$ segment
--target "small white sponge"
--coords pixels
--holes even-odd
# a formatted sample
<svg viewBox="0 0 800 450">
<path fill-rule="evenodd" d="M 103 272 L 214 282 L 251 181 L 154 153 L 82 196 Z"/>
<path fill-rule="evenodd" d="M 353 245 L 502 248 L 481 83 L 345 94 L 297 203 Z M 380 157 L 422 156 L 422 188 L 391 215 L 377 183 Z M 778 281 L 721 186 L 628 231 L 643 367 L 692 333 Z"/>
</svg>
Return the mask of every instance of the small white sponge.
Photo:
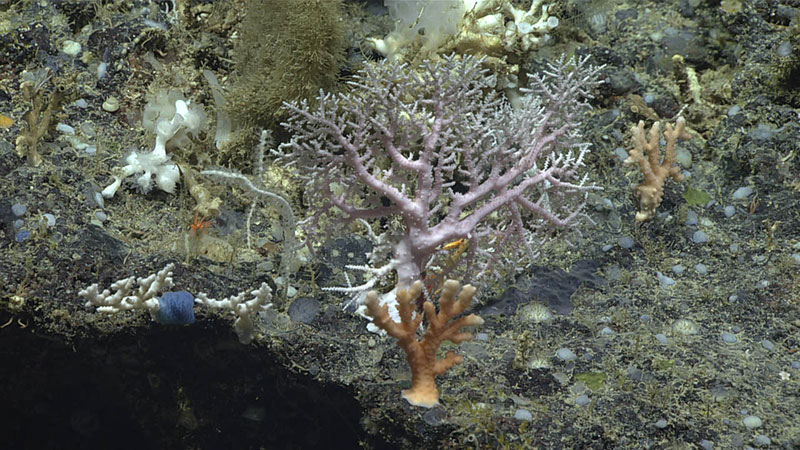
<svg viewBox="0 0 800 450">
<path fill-rule="evenodd" d="M 206 117 L 202 107 L 192 105 L 181 97 L 169 105 L 160 100 L 152 100 L 146 105 L 142 126 L 156 133 L 156 142 L 153 150 L 148 153 L 133 151 L 125 158 L 126 166 L 114 168 L 114 181 L 102 191 L 102 195 L 107 198 L 113 197 L 124 179 L 132 175 L 141 174 L 136 178 L 136 183 L 145 194 L 152 188 L 153 177 L 158 188 L 169 193 L 174 193 L 175 187 L 180 178 L 180 172 L 178 166 L 172 162 L 166 151 L 167 147 L 174 147 L 184 145 L 189 141 L 188 133 L 195 135 L 206 125 Z M 176 91 L 170 91 L 165 98 L 171 99 Z M 166 119 L 166 114 L 171 114 L 170 118 Z"/>
</svg>

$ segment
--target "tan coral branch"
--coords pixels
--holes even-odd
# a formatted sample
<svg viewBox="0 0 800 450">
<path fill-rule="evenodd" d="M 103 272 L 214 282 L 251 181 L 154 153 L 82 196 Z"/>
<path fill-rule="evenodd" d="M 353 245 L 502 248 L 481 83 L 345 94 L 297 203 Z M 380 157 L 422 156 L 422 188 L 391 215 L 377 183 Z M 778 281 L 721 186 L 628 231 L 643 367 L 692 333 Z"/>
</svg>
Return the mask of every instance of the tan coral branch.
<svg viewBox="0 0 800 450">
<path fill-rule="evenodd" d="M 438 392 L 434 377 L 445 372 L 455 365 L 463 362 L 463 358 L 451 350 L 441 359 L 437 361 L 436 352 L 442 341 L 448 340 L 456 344 L 473 339 L 471 333 L 460 331 L 464 327 L 482 325 L 484 320 L 474 314 L 454 319 L 471 305 L 475 290 L 473 286 L 467 285 L 462 288 L 459 282 L 449 279 L 445 284 L 439 300 L 439 313 L 431 302 L 425 302 L 423 306 L 424 317 L 428 325 L 422 340 L 417 340 L 416 331 L 423 319 L 423 315 L 419 314 L 412 318 L 417 299 L 423 291 L 423 283 L 417 280 L 410 289 L 400 290 L 397 294 L 398 309 L 401 323 L 394 322 L 389 315 L 387 305 L 380 306 L 377 292 L 373 291 L 369 292 L 366 299 L 367 314 L 373 318 L 373 323 L 396 339 L 399 346 L 405 351 L 407 360 L 412 372 L 412 386 L 402 392 L 402 397 L 415 406 L 432 407 L 438 404 Z"/>
<path fill-rule="evenodd" d="M 639 210 L 636 214 L 636 222 L 640 223 L 651 219 L 655 216 L 657 207 L 661 204 L 663 197 L 663 186 L 668 176 L 677 182 L 683 180 L 680 167 L 675 165 L 676 159 L 675 147 L 679 139 L 690 139 L 691 137 L 685 130 L 685 121 L 684 117 L 679 117 L 674 125 L 667 123 L 664 133 L 666 144 L 664 157 L 662 161 L 659 148 L 660 126 L 658 122 L 654 123 L 649 132 L 647 140 L 645 137 L 644 122 L 640 121 L 631 131 L 633 148 L 624 164 L 638 164 L 644 178 L 644 182 L 636 187 L 635 191 L 639 206 Z M 643 154 L 647 151 L 647 157 Z"/>
</svg>

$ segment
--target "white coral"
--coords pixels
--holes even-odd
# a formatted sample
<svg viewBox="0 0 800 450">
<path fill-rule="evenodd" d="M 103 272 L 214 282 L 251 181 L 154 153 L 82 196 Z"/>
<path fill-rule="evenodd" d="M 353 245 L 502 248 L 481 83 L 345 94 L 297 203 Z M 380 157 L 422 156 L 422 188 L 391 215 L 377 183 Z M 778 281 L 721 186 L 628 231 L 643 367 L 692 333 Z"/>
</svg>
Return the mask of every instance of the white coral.
<svg viewBox="0 0 800 450">
<path fill-rule="evenodd" d="M 85 306 L 89 308 L 94 306 L 98 312 L 107 314 L 136 309 L 147 309 L 154 318 L 160 308 L 157 295 L 170 289 L 173 285 L 172 272 L 174 264 L 170 263 L 160 271 L 145 277 L 130 277 L 118 280 L 110 286 L 111 290 L 106 289 L 101 292 L 97 283 L 91 285 L 80 291 L 78 295 L 87 299 Z M 133 287 L 138 284 L 138 288 Z"/>
<path fill-rule="evenodd" d="M 265 311 L 271 307 L 272 291 L 268 284 L 264 282 L 258 289 L 249 292 L 250 299 L 246 300 L 247 292 L 243 291 L 233 296 L 227 297 L 220 300 L 209 298 L 207 294 L 202 292 L 198 293 L 195 299 L 195 302 L 212 308 L 227 309 L 237 316 L 234 324 L 234 328 L 241 343 L 246 344 L 251 343 L 255 336 L 255 328 L 252 317 L 261 311 Z"/>
</svg>

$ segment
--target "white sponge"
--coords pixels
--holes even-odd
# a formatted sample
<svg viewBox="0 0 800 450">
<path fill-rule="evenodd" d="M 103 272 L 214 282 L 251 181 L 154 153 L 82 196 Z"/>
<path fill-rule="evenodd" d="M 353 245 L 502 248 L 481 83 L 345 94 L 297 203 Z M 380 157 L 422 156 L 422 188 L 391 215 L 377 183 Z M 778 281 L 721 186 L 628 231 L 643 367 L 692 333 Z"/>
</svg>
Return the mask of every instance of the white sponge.
<svg viewBox="0 0 800 450">
<path fill-rule="evenodd" d="M 390 16 L 396 24 L 394 34 L 401 36 L 407 42 L 412 41 L 417 37 L 421 39 L 425 49 L 435 50 L 449 37 L 458 34 L 458 22 L 464 15 L 466 11 L 464 0 L 385 0 L 384 4 L 389 11 Z"/>
<path fill-rule="evenodd" d="M 102 195 L 107 198 L 113 197 L 124 179 L 132 175 L 141 174 L 136 178 L 136 183 L 144 193 L 148 192 L 152 187 L 153 176 L 157 187 L 168 193 L 173 193 L 176 185 L 180 178 L 180 172 L 178 166 L 172 162 L 166 152 L 167 147 L 174 147 L 188 144 L 189 134 L 195 135 L 205 126 L 206 117 L 202 108 L 194 105 L 190 106 L 190 102 L 181 97 L 170 104 L 163 103 L 164 98 L 171 99 L 175 91 L 171 91 L 159 100 L 150 102 L 146 105 L 143 120 L 143 126 L 156 133 L 156 142 L 153 150 L 148 153 L 133 151 L 125 158 L 126 166 L 115 168 L 114 181 L 102 191 Z"/>
</svg>

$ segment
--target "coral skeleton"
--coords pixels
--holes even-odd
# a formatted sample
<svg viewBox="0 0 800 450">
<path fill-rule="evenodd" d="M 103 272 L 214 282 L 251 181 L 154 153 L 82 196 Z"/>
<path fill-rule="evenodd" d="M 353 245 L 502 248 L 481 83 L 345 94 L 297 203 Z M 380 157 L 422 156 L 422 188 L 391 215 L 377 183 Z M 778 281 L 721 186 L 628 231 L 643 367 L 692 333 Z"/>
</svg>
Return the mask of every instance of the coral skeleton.
<svg viewBox="0 0 800 450">
<path fill-rule="evenodd" d="M 635 194 L 638 201 L 639 210 L 635 216 L 636 222 L 641 223 L 652 219 L 656 214 L 656 210 L 663 200 L 663 188 L 666 178 L 670 177 L 678 183 L 684 179 L 679 166 L 675 165 L 676 157 L 675 149 L 678 139 L 690 139 L 691 137 L 685 130 L 685 121 L 684 117 L 679 117 L 674 125 L 667 123 L 664 133 L 666 144 L 664 157 L 661 161 L 659 145 L 660 135 L 660 122 L 654 122 L 649 132 L 649 138 L 645 138 L 644 122 L 640 121 L 631 131 L 633 148 L 624 164 L 638 164 L 645 181 L 635 188 Z"/>
<path fill-rule="evenodd" d="M 88 308 L 95 307 L 97 312 L 109 314 L 136 309 L 147 309 L 154 321 L 160 308 L 160 304 L 157 295 L 168 290 L 174 285 L 172 277 L 174 264 L 170 263 L 158 272 L 145 277 L 130 277 L 119 280 L 111 284 L 111 290 L 107 289 L 100 291 L 99 284 L 95 283 L 78 292 L 78 296 L 86 298 L 85 306 Z"/>
<path fill-rule="evenodd" d="M 282 196 L 266 189 L 261 181 L 263 174 L 263 161 L 267 143 L 271 141 L 271 132 L 263 130 L 260 136 L 260 140 L 255 155 L 253 180 L 238 172 L 226 169 L 218 169 L 202 170 L 200 174 L 224 179 L 239 183 L 243 187 L 253 195 L 246 222 L 247 249 L 252 249 L 251 228 L 251 221 L 259 201 L 265 200 L 276 208 L 281 215 L 284 234 L 283 238 L 289 241 L 289 246 L 294 251 L 296 221 L 292 208 L 288 201 Z"/>
<path fill-rule="evenodd" d="M 157 295 L 173 287 L 173 272 L 174 264 L 170 263 L 158 272 L 145 277 L 129 277 L 116 281 L 107 289 L 100 291 L 99 284 L 95 283 L 78 292 L 78 296 L 86 298 L 85 307 L 94 308 L 99 313 L 111 314 L 129 310 L 146 309 L 154 320 L 159 321 L 158 312 L 163 305 Z M 252 318 L 259 312 L 265 311 L 271 307 L 272 291 L 268 284 L 263 282 L 257 290 L 239 292 L 235 295 L 218 300 L 211 298 L 205 293 L 198 293 L 193 302 L 211 308 L 229 310 L 236 316 L 234 327 L 241 344 L 250 344 L 255 337 L 255 326 Z"/>
<path fill-rule="evenodd" d="M 244 291 L 232 296 L 224 298 L 220 300 L 209 298 L 207 294 L 202 292 L 198 293 L 195 299 L 196 303 L 212 308 L 223 309 L 230 310 L 236 317 L 234 324 L 234 328 L 241 343 L 246 345 L 252 342 L 255 337 L 255 326 L 252 318 L 259 312 L 268 310 L 271 306 L 272 291 L 268 284 L 263 282 L 259 288 L 248 293 Z"/>
<path fill-rule="evenodd" d="M 397 345 L 403 349 L 412 372 L 412 387 L 402 391 L 402 397 L 414 406 L 433 407 L 439 403 L 438 391 L 434 377 L 445 372 L 455 365 L 463 362 L 463 357 L 449 350 L 443 358 L 437 360 L 436 351 L 444 340 L 457 344 L 473 339 L 471 333 L 462 331 L 464 327 L 481 325 L 485 321 L 475 314 L 455 318 L 471 306 L 476 289 L 470 285 L 465 285 L 462 289 L 459 281 L 447 280 L 444 284 L 439 301 L 439 313 L 431 301 L 423 303 L 424 319 L 428 323 L 422 340 L 417 339 L 417 332 L 423 319 L 423 314 L 415 314 L 416 302 L 423 290 L 423 282 L 417 281 L 409 288 L 397 291 L 397 300 L 400 319 L 399 324 L 390 317 L 387 305 L 380 306 L 377 291 L 369 291 L 365 301 L 369 317 L 373 317 L 373 323 L 393 337 L 397 339 Z"/>
<path fill-rule="evenodd" d="M 280 223 L 281 237 L 283 241 L 283 249 L 280 261 L 280 272 L 285 280 L 289 280 L 292 264 L 297 259 L 296 250 L 303 245 L 298 245 L 295 237 L 297 224 L 293 210 L 287 200 L 279 194 L 268 190 L 262 182 L 264 156 L 268 143 L 272 141 L 271 132 L 262 129 L 259 143 L 256 150 L 253 176 L 249 177 L 239 172 L 228 169 L 222 169 L 202 170 L 200 174 L 217 178 L 237 183 L 252 195 L 252 199 L 246 221 L 246 230 L 247 248 L 252 250 L 251 225 L 253 216 L 259 204 L 265 202 L 279 212 L 281 219 Z M 280 296 L 285 299 L 287 294 L 289 284 L 284 282 Z"/>
</svg>

